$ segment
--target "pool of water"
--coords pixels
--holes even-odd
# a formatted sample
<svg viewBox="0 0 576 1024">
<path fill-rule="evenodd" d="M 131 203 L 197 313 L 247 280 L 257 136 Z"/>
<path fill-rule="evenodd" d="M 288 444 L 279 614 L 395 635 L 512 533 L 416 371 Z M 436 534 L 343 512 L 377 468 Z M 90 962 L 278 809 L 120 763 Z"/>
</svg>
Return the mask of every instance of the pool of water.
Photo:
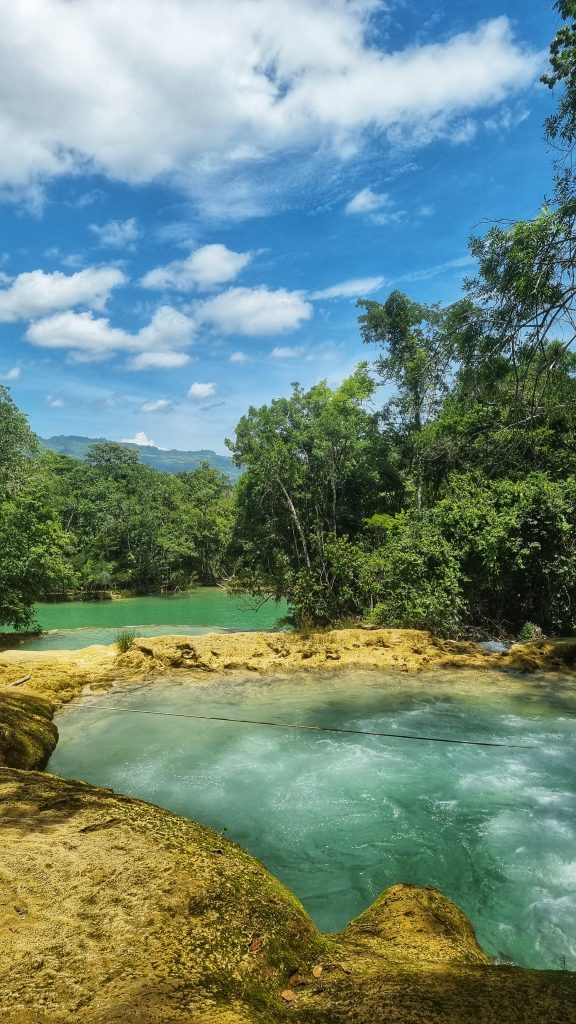
<svg viewBox="0 0 576 1024">
<path fill-rule="evenodd" d="M 475 926 L 480 943 L 495 958 L 531 967 L 576 969 L 576 702 L 572 683 L 486 674 L 480 678 L 472 673 L 447 672 L 415 677 L 360 673 L 321 677 L 232 681 L 205 684 L 161 683 L 83 700 L 58 716 L 60 741 L 48 770 L 103 785 L 150 801 L 223 831 L 255 855 L 297 894 L 321 930 L 338 930 L 366 907 L 384 887 L 400 882 L 437 886 L 463 909 Z M 123 708 L 388 732 L 390 737 L 278 729 L 266 726 L 122 713 Z M 468 744 L 399 738 L 403 734 L 472 742 Z M 473 741 L 504 744 L 500 746 L 476 746 Z"/>
<path fill-rule="evenodd" d="M 18 646 L 21 650 L 77 649 L 93 644 L 113 644 L 119 630 L 132 627 L 139 636 L 153 636 L 173 633 L 194 635 L 231 630 L 272 630 L 281 617 L 287 614 L 287 603 L 269 601 L 262 605 L 252 599 L 229 595 L 219 587 L 197 589 L 191 593 L 165 596 L 149 596 L 107 601 L 46 603 L 37 605 L 35 611 L 36 619 L 41 629 L 50 632 L 46 635 L 28 640 Z"/>
</svg>

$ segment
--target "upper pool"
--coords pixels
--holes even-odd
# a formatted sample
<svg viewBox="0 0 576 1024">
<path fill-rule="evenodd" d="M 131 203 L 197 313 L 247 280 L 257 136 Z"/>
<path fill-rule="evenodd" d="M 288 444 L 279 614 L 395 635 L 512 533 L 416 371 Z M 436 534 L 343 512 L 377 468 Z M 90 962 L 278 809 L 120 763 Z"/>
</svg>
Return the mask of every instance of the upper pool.
<svg viewBox="0 0 576 1024">
<path fill-rule="evenodd" d="M 166 596 L 148 596 L 106 601 L 42 603 L 35 607 L 36 620 L 46 635 L 28 640 L 18 646 L 27 650 L 76 649 L 94 644 L 113 644 L 118 631 L 125 628 L 135 629 L 137 635 L 150 636 L 172 633 L 194 634 L 231 630 L 269 630 L 275 627 L 279 619 L 287 613 L 287 603 L 269 601 L 263 604 L 252 599 L 228 595 L 221 587 L 199 588 L 189 593 Z"/>
<path fill-rule="evenodd" d="M 437 886 L 463 909 L 474 924 L 480 943 L 495 958 L 531 967 L 576 970 L 576 846 L 575 687 L 568 681 L 451 671 L 417 676 L 365 673 L 187 684 L 170 681 L 83 700 L 57 716 L 61 739 L 48 770 L 138 796 L 223 831 L 255 855 L 298 895 L 320 928 L 336 931 L 365 908 L 382 889 L 398 881 Z M 387 732 L 393 737 L 277 729 L 267 726 L 123 713 L 120 708 Z M 402 733 L 460 742 L 402 739 Z"/>
</svg>

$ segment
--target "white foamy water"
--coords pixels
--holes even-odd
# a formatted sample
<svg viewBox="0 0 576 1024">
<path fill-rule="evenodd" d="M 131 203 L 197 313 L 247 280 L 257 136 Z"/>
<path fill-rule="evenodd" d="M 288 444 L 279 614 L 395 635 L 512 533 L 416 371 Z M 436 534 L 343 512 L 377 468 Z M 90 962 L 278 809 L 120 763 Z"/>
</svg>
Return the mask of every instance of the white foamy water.
<svg viewBox="0 0 576 1024">
<path fill-rule="evenodd" d="M 576 772 L 573 755 L 576 735 L 576 702 L 572 684 L 486 674 L 481 677 L 459 672 L 410 677 L 362 673 L 270 680 L 225 681 L 191 686 L 166 682 L 81 701 L 84 707 L 69 707 L 59 717 L 60 742 L 48 770 L 100 784 L 153 802 L 223 831 L 250 851 L 294 891 L 322 930 L 338 930 L 366 907 L 382 889 L 396 882 L 436 885 L 468 914 L 486 951 L 497 958 L 531 967 L 576 969 Z M 117 713 L 120 707 L 390 732 L 394 738 L 281 730 L 261 726 Z M 400 739 L 402 733 L 514 745 L 490 747 Z"/>
</svg>

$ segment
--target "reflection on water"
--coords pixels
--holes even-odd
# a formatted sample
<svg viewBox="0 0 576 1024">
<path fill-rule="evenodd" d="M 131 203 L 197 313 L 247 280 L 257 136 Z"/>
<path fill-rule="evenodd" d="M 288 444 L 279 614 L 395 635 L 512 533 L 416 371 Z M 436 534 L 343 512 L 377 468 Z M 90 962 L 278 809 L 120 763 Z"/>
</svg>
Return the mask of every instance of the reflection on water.
<svg viewBox="0 0 576 1024">
<path fill-rule="evenodd" d="M 322 930 L 338 930 L 369 904 L 383 888 L 398 881 L 436 885 L 468 913 L 482 945 L 495 957 L 533 967 L 576 967 L 576 772 L 573 754 L 576 729 L 574 685 L 567 680 L 517 679 L 492 673 L 481 675 L 457 672 L 414 677 L 375 673 L 187 685 L 170 682 L 82 701 L 85 705 L 105 703 L 109 711 L 68 708 L 58 719 L 61 739 L 48 770 L 98 783 L 153 802 L 227 832 L 294 890 Z M 531 749 L 464 746 L 407 740 L 280 730 L 255 726 L 114 713 L 113 706 L 322 725 L 528 745 Z"/>
</svg>

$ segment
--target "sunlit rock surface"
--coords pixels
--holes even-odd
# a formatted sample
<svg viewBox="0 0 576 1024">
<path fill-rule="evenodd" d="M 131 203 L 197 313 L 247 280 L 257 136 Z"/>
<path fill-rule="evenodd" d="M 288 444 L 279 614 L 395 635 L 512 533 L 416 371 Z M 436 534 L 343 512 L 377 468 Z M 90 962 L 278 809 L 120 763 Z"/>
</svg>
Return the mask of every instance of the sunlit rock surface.
<svg viewBox="0 0 576 1024">
<path fill-rule="evenodd" d="M 255 860 L 216 832 L 148 804 L 53 775 L 0 769 L 0 1019 L 7 1024 L 89 1024 L 176 1022 L 196 1024 L 279 1024 L 289 1019 L 318 1024 L 414 1024 L 418 1022 L 545 1022 L 565 1024 L 576 1020 L 576 976 L 563 972 L 538 972 L 489 964 L 465 916 L 436 890 L 394 885 L 339 936 L 321 936 L 296 899 Z"/>
<path fill-rule="evenodd" d="M 439 639 L 424 631 L 391 629 L 341 629 L 304 636 L 290 633 L 259 633 L 211 634 L 200 636 L 166 636 L 136 639 L 129 651 L 119 656 L 114 647 L 95 646 L 73 651 L 26 652 L 17 649 L 0 652 L 0 686 L 9 687 L 19 676 L 30 675 L 24 690 L 42 695 L 53 701 L 68 701 L 79 695 L 85 686 L 105 690 L 118 682 L 138 682 L 183 670 L 200 678 L 250 672 L 272 675 L 306 671 L 316 673 L 338 669 L 373 669 L 415 672 L 444 667 L 572 673 L 576 662 L 576 641 L 543 641 L 515 646 L 507 653 L 492 653 L 471 642 L 459 642 Z"/>
<path fill-rule="evenodd" d="M 0 766 L 28 769 L 41 769 L 45 767 L 57 743 L 58 737 L 57 727 L 52 722 L 54 708 L 49 702 L 35 695 L 24 693 L 0 692 Z"/>
</svg>

